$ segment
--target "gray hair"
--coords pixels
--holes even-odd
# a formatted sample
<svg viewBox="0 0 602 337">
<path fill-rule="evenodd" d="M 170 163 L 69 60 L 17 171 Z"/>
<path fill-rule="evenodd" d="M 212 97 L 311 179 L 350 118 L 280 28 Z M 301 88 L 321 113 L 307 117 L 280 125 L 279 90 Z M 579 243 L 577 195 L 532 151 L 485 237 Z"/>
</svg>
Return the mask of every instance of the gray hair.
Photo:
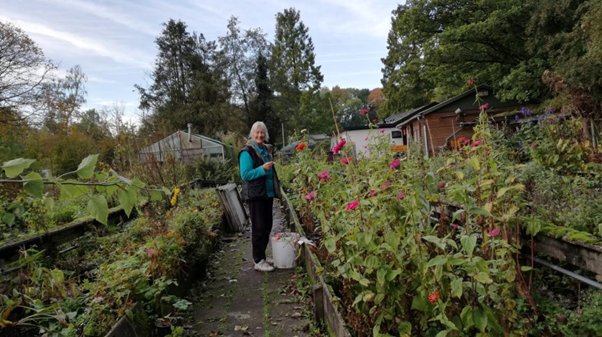
<svg viewBox="0 0 602 337">
<path fill-rule="evenodd" d="M 264 129 L 266 136 L 266 141 L 270 140 L 269 139 L 269 134 L 266 126 L 263 122 L 259 121 L 256 121 L 252 126 L 249 134 L 249 138 L 252 139 L 252 136 L 258 127 L 260 127 Z"/>
</svg>

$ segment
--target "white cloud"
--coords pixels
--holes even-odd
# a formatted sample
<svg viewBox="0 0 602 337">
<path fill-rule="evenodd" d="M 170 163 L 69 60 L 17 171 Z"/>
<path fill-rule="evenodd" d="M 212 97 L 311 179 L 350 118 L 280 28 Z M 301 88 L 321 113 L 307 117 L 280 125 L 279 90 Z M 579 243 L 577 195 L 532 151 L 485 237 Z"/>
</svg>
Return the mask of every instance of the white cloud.
<svg viewBox="0 0 602 337">
<path fill-rule="evenodd" d="M 68 43 L 78 48 L 92 52 L 100 56 L 107 57 L 119 63 L 124 63 L 138 66 L 142 68 L 147 68 L 150 66 L 148 62 L 132 56 L 132 53 L 127 53 L 119 51 L 115 46 L 108 47 L 103 43 L 97 40 L 87 37 L 80 36 L 75 34 L 54 29 L 42 24 L 21 20 L 12 19 L 0 16 L 0 20 L 10 21 L 14 23 L 29 34 L 40 35 Z"/>
<path fill-rule="evenodd" d="M 331 28 L 339 32 L 346 32 L 367 33 L 377 38 L 386 38 L 391 26 L 390 18 L 392 9 L 396 8 L 397 4 L 391 1 L 375 0 L 321 0 L 323 1 L 345 9 L 353 15 L 354 17 L 339 21 Z"/>
<path fill-rule="evenodd" d="M 124 26 L 134 31 L 138 31 L 147 35 L 154 36 L 159 33 L 159 29 L 154 29 L 149 26 L 143 21 L 134 18 L 124 13 L 124 11 L 117 11 L 105 6 L 100 5 L 89 2 L 85 2 L 78 0 L 42 0 L 53 5 L 59 4 L 71 10 L 75 9 L 95 16 L 99 18 L 105 19 Z"/>
</svg>

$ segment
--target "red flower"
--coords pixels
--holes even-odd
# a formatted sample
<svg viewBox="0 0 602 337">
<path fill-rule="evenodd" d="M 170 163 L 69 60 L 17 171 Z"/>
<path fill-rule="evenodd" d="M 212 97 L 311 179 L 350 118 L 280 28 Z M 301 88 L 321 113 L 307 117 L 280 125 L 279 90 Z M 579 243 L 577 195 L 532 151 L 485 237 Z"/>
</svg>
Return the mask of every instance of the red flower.
<svg viewBox="0 0 602 337">
<path fill-rule="evenodd" d="M 440 295 L 439 294 L 438 292 L 433 292 L 428 295 L 428 301 L 432 304 L 433 304 L 438 300 Z"/>
<path fill-rule="evenodd" d="M 440 189 L 444 188 L 446 185 L 446 184 L 447 183 L 443 182 L 439 184 L 438 187 Z"/>
<path fill-rule="evenodd" d="M 298 152 L 302 150 L 307 146 L 306 143 L 303 142 L 301 143 L 296 147 L 296 151 L 298 151 Z"/>
<path fill-rule="evenodd" d="M 346 164 L 347 164 L 353 160 L 353 157 L 349 157 L 341 159 L 341 163 Z"/>
<path fill-rule="evenodd" d="M 467 82 L 469 85 L 473 85 L 474 84 L 474 80 L 472 79 L 468 79 Z"/>
<path fill-rule="evenodd" d="M 488 109 L 488 103 L 486 103 L 482 105 L 482 109 L 484 110 Z"/>
<path fill-rule="evenodd" d="M 377 121 L 377 119 L 372 119 L 372 123 L 376 123 Z"/>
<path fill-rule="evenodd" d="M 371 109 L 367 107 L 365 108 L 361 110 L 360 109 L 360 114 L 364 115 L 368 113 L 370 110 Z"/>
<path fill-rule="evenodd" d="M 324 178 L 328 176 L 330 172 L 328 171 L 330 170 L 324 170 L 324 171 L 318 174 L 319 179 L 320 178 Z"/>
<path fill-rule="evenodd" d="M 459 226 L 457 225 L 459 224 L 454 224 L 452 228 L 452 230 L 457 230 Z"/>
<path fill-rule="evenodd" d="M 479 145 L 481 142 L 481 140 L 478 140 L 476 141 L 471 144 L 471 147 L 475 147 Z"/>
<path fill-rule="evenodd" d="M 358 201 L 354 201 L 350 203 L 349 203 L 346 208 L 346 210 L 352 210 L 356 208 L 359 204 L 359 202 Z"/>
<path fill-rule="evenodd" d="M 381 134 L 384 134 L 386 132 L 384 131 L 386 130 L 383 129 L 379 130 L 380 135 Z"/>
</svg>

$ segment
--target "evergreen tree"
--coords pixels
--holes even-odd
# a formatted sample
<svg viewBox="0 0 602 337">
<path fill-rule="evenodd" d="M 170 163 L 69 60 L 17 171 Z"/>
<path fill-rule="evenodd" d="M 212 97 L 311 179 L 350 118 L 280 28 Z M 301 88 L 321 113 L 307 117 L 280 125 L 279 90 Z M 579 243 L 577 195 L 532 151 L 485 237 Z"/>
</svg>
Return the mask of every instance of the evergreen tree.
<svg viewBox="0 0 602 337">
<path fill-rule="evenodd" d="M 315 65 L 314 45 L 306 27 L 300 19 L 300 12 L 291 7 L 276 15 L 276 28 L 274 45 L 272 50 L 271 67 L 271 79 L 276 96 L 275 105 L 277 113 L 289 131 L 295 128 L 305 128 L 308 118 L 302 114 L 307 113 L 313 109 L 312 105 L 323 80 L 323 76 L 320 71 L 320 66 Z M 305 96 L 302 100 L 305 91 Z"/>
<path fill-rule="evenodd" d="M 226 131 L 230 126 L 238 128 L 240 115 L 231 109 L 229 104 L 230 94 L 228 89 L 229 85 L 225 71 L 226 62 L 223 53 L 217 50 L 217 44 L 213 41 L 207 41 L 202 34 L 188 33 L 186 24 L 180 21 L 171 20 L 164 24 L 164 29 L 156 41 L 159 51 L 151 77 L 153 82 L 149 88 L 136 86 L 140 94 L 140 108 L 151 114 L 143 123 L 143 128 L 148 132 L 172 133 L 174 129 L 185 129 L 188 123 L 193 123 L 197 131 L 207 134 L 213 134 L 218 131 Z"/>
<path fill-rule="evenodd" d="M 271 143 L 276 143 L 278 138 L 280 140 L 280 145 L 284 143 L 280 136 L 279 138 L 280 122 L 273 109 L 273 93 L 270 87 L 270 80 L 268 76 L 268 65 L 267 58 L 260 53 L 257 58 L 255 85 L 255 89 L 256 95 L 253 104 L 253 121 L 263 121 L 271 134 Z"/>
</svg>

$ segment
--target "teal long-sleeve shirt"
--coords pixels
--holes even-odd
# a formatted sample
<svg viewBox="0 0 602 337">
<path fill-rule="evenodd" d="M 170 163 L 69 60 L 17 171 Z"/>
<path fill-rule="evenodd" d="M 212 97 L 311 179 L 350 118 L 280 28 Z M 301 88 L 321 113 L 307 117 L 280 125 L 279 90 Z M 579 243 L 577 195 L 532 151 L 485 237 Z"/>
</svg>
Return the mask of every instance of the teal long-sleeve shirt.
<svg viewBox="0 0 602 337">
<path fill-rule="evenodd" d="M 274 185 L 273 178 L 272 169 L 266 170 L 261 166 L 253 169 L 253 161 L 251 156 L 247 151 L 243 151 L 240 156 L 240 171 L 241 177 L 243 181 L 250 181 L 261 177 L 266 176 L 266 185 L 268 197 L 274 197 Z M 263 145 L 260 149 L 252 140 L 253 145 L 258 151 L 263 158 L 265 162 L 269 161 L 268 150 Z"/>
</svg>

